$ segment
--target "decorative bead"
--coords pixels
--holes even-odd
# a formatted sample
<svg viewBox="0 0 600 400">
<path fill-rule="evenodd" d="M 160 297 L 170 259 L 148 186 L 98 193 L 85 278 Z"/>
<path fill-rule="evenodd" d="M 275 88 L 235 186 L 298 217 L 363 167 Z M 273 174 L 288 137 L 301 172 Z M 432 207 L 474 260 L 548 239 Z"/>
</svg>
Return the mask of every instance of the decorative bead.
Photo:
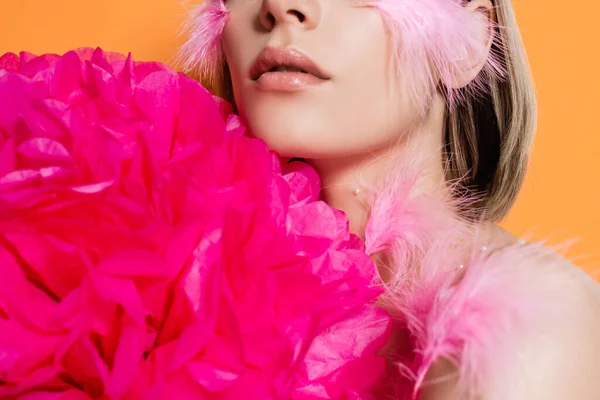
<svg viewBox="0 0 600 400">
<path fill-rule="evenodd" d="M 362 191 L 358 188 L 356 188 L 353 190 L 353 194 L 356 196 L 358 196 L 361 192 Z"/>
<path fill-rule="evenodd" d="M 488 249 L 488 247 L 486 246 L 482 246 L 480 250 L 483 252 L 487 251 Z"/>
</svg>

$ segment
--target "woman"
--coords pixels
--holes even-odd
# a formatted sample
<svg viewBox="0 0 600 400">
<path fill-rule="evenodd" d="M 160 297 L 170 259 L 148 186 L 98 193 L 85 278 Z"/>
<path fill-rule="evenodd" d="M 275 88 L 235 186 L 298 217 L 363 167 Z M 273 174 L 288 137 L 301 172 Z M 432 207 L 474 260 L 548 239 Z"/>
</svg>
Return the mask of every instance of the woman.
<svg viewBox="0 0 600 400">
<path fill-rule="evenodd" d="M 387 349 L 390 362 L 389 378 L 381 397 L 401 398 L 418 392 L 421 399 L 596 399 L 600 392 L 600 288 L 592 279 L 544 246 L 518 240 L 494 224 L 510 210 L 522 184 L 535 128 L 536 104 L 530 74 L 510 1 L 390 0 L 367 2 L 340 0 L 229 0 L 224 4 L 215 2 L 199 7 L 190 18 L 192 34 L 183 49 L 186 68 L 199 70 L 234 104 L 253 135 L 262 139 L 287 162 L 303 159 L 317 170 L 322 180 L 322 200 L 348 214 L 351 231 L 364 238 L 388 290 L 380 304 L 392 312 L 399 324 Z"/>
</svg>

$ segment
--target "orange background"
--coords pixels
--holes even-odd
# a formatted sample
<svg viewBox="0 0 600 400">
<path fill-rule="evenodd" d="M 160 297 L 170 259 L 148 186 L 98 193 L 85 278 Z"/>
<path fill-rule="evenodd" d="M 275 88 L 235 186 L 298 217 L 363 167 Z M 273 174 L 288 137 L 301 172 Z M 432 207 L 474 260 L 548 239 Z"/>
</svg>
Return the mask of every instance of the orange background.
<svg viewBox="0 0 600 400">
<path fill-rule="evenodd" d="M 537 87 L 540 108 L 538 132 L 528 179 L 517 204 L 503 226 L 517 235 L 527 234 L 537 239 L 550 238 L 551 245 L 576 236 L 579 240 L 567 253 L 587 270 L 600 267 L 600 193 L 598 176 L 600 169 L 600 70 L 598 53 L 600 49 L 597 16 L 600 12 L 599 3 L 588 0 L 576 4 L 555 0 L 529 0 L 513 2 L 530 59 Z M 0 0 L 0 52 L 27 50 L 34 53 L 54 52 L 61 53 L 80 46 L 100 46 L 106 50 L 132 53 L 137 60 L 170 61 L 181 38 L 177 36 L 178 27 L 185 10 L 177 0 L 104 0 L 100 1 L 64 0 Z"/>
</svg>

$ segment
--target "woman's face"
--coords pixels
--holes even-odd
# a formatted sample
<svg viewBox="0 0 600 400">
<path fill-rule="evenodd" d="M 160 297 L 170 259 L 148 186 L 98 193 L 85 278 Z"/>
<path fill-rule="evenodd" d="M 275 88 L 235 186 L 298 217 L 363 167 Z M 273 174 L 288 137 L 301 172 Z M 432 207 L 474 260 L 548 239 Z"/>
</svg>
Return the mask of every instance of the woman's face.
<svg viewBox="0 0 600 400">
<path fill-rule="evenodd" d="M 389 37 L 381 16 L 376 9 L 360 6 L 350 0 L 227 0 L 226 6 L 231 11 L 222 36 L 223 47 L 231 76 L 236 104 L 241 117 L 254 136 L 264 139 L 270 147 L 284 157 L 325 158 L 348 156 L 383 149 L 396 141 L 401 134 L 420 121 L 418 107 L 402 89 L 402 79 L 397 77 L 393 63 Z M 268 72 L 279 65 L 279 71 Z M 306 72 L 298 72 L 295 67 Z"/>
</svg>

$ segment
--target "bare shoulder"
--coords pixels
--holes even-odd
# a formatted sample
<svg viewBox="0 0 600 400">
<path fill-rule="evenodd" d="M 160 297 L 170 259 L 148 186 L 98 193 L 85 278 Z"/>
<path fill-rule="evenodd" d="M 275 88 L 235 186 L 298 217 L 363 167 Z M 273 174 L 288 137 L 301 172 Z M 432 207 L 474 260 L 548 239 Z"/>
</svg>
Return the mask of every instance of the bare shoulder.
<svg viewBox="0 0 600 400">
<path fill-rule="evenodd" d="M 576 266 L 561 256 L 549 250 L 539 259 L 538 263 L 551 263 L 553 268 L 547 270 L 542 267 L 542 271 L 560 276 L 555 294 L 558 298 L 549 300 L 554 309 L 546 320 L 540 319 L 538 329 L 534 329 L 520 344 L 519 358 L 522 364 L 523 376 L 514 376 L 523 384 L 515 386 L 509 399 L 539 399 L 554 400 L 571 398 L 585 400 L 599 399 L 600 393 L 600 285 Z"/>
<path fill-rule="evenodd" d="M 600 284 L 573 263 L 552 249 L 538 243 L 526 243 L 498 226 L 493 230 L 496 238 L 508 246 L 507 251 L 518 251 L 519 243 L 529 251 L 529 262 L 525 262 L 519 267 L 532 269 L 539 274 L 530 285 L 548 285 L 546 292 L 548 296 L 547 301 L 552 310 L 546 313 L 547 318 L 541 318 L 530 334 L 521 341 L 518 358 L 522 365 L 522 376 L 513 376 L 515 382 L 521 383 L 512 386 L 509 399 L 549 400 L 570 398 L 574 399 L 589 400 L 600 398 Z M 521 374 L 517 367 L 513 374 Z M 550 298 L 553 293 L 556 297 Z"/>
<path fill-rule="evenodd" d="M 525 304 L 516 302 L 511 306 L 516 309 L 521 304 L 525 307 L 535 307 L 537 311 L 534 318 L 527 322 L 525 330 L 514 324 L 515 329 L 505 333 L 505 337 L 498 338 L 497 345 L 509 350 L 503 353 L 502 360 L 490 360 L 489 348 L 473 358 L 477 364 L 489 366 L 489 374 L 482 373 L 478 375 L 483 381 L 478 383 L 477 400 L 560 400 L 569 399 L 592 400 L 600 398 L 600 284 L 571 262 L 551 249 L 538 243 L 525 243 L 500 228 L 489 226 L 486 238 L 494 238 L 493 242 L 497 249 L 492 256 L 504 263 L 510 279 L 506 281 L 516 285 L 506 290 L 514 294 L 525 293 Z M 425 386 L 421 398 L 427 400 L 457 400 L 465 398 L 456 388 L 456 384 L 464 372 L 465 366 L 441 360 L 430 369 L 427 377 L 429 382 L 442 382 Z M 439 379 L 449 376 L 457 376 L 455 380 Z M 494 278 L 502 275 L 488 275 Z M 499 386 L 497 377 L 503 384 Z"/>
</svg>

